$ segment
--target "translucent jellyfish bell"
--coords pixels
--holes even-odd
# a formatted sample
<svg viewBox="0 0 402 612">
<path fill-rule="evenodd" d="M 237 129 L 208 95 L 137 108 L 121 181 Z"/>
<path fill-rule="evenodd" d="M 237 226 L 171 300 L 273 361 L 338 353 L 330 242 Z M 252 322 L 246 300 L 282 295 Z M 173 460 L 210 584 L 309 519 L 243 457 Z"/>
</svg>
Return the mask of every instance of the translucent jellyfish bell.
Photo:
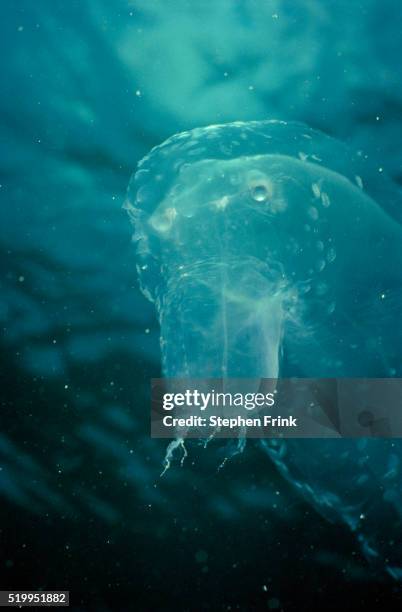
<svg viewBox="0 0 402 612">
<path fill-rule="evenodd" d="M 160 322 L 163 372 L 167 376 L 198 378 L 219 377 L 402 377 L 401 344 L 401 319 L 402 241 L 400 197 L 395 188 L 360 154 L 350 152 L 343 144 L 303 125 L 268 121 L 209 126 L 174 136 L 145 156 L 129 186 L 127 207 L 134 222 L 140 282 L 144 294 L 155 303 Z M 356 534 L 366 555 L 397 578 L 402 578 L 402 498 L 401 475 L 402 448 L 399 440 L 364 439 L 359 441 L 343 440 L 293 440 L 261 441 L 264 449 L 289 481 L 327 517 L 345 522 Z"/>
<path fill-rule="evenodd" d="M 383 319 L 384 301 L 373 304 L 372 297 L 398 285 L 401 260 L 400 225 L 375 202 L 378 187 L 365 167 L 365 157 L 350 153 L 343 144 L 301 124 L 267 121 L 210 126 L 173 136 L 143 159 L 130 185 L 127 205 L 135 224 L 140 282 L 144 294 L 155 303 L 160 321 L 162 360 L 165 375 L 191 377 L 304 375 L 309 376 L 363 376 L 384 374 L 384 345 L 371 353 L 370 363 L 355 356 L 365 350 L 367 338 L 361 324 L 362 314 L 374 325 Z M 395 205 L 392 192 L 383 184 L 380 188 L 382 198 L 391 213 Z M 357 348 L 348 350 L 338 341 L 343 332 L 347 333 L 347 343 Z M 352 318 L 357 325 L 347 324 Z"/>
</svg>

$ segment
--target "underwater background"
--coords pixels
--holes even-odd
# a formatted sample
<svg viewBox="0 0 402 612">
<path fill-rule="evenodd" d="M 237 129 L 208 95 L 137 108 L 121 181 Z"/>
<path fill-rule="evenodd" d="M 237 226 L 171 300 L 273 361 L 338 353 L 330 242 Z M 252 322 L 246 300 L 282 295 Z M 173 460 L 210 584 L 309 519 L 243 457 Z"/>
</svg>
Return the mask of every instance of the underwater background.
<svg viewBox="0 0 402 612">
<path fill-rule="evenodd" d="M 374 603 L 389 610 L 401 605 L 399 584 L 369 567 L 351 534 L 340 525 L 331 525 L 295 494 L 256 443 L 249 441 L 246 450 L 219 469 L 222 448 L 195 447 L 183 466 L 177 460 L 161 479 L 166 441 L 150 439 L 150 378 L 160 376 L 159 331 L 154 309 L 138 289 L 131 226 L 122 207 L 131 173 L 148 150 L 178 131 L 229 121 L 275 119 L 302 121 L 362 151 L 398 184 L 402 183 L 402 10 L 398 0 L 192 0 L 67 0 L 2 0 L 0 7 L 1 46 L 0 313 L 1 326 L 0 529 L 0 585 L 2 589 L 68 589 L 73 610 L 337 610 L 342 606 L 358 610 Z"/>
</svg>

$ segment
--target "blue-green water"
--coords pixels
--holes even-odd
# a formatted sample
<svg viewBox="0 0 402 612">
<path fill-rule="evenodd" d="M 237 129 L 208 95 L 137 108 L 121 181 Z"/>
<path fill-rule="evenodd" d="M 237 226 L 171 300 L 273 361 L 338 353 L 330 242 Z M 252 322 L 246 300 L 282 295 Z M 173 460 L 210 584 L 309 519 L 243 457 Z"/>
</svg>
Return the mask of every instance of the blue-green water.
<svg viewBox="0 0 402 612">
<path fill-rule="evenodd" d="M 297 592 L 315 593 L 318 608 L 338 609 L 345 594 L 356 609 L 374 598 L 389 609 L 399 598 L 395 585 L 367 565 L 353 537 L 340 526 L 328 524 L 279 477 L 270 460 L 253 444 L 220 471 L 216 471 L 226 451 L 219 446 L 193 448 L 191 457 L 159 478 L 165 450 L 165 443 L 149 439 L 149 379 L 160 374 L 159 328 L 153 307 L 139 291 L 130 227 L 122 207 L 129 178 L 138 161 L 165 138 L 180 131 L 217 123 L 272 119 L 303 122 L 347 143 L 348 148 L 366 155 L 375 172 L 390 176 L 396 185 L 401 181 L 402 82 L 400 65 L 402 16 L 397 1 L 222 1 L 166 2 L 4 0 L 1 5 L 2 78 L 0 143 L 2 163 L 0 220 L 2 357 L 1 362 L 2 401 L 0 482 L 2 509 L 2 588 L 71 588 L 76 609 L 90 609 L 88 591 L 96 609 L 132 609 L 134 597 L 137 609 L 312 609 L 307 600 L 298 601 Z"/>
</svg>

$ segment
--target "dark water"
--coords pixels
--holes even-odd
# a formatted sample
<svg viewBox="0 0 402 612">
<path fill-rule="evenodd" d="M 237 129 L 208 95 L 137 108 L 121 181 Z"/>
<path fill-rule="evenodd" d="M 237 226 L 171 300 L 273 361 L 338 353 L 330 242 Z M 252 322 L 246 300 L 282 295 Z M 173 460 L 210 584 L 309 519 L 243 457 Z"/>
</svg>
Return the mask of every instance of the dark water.
<svg viewBox="0 0 402 612">
<path fill-rule="evenodd" d="M 387 610 L 399 606 L 401 594 L 397 584 L 367 566 L 353 537 L 340 526 L 329 524 L 294 494 L 255 444 L 217 471 L 223 452 L 218 443 L 207 451 L 195 445 L 184 466 L 176 465 L 159 479 L 166 443 L 149 439 L 149 379 L 160 374 L 157 321 L 154 312 L 137 287 L 131 229 L 122 207 L 130 174 L 141 157 L 168 136 L 183 129 L 220 122 L 272 118 L 303 121 L 361 149 L 397 182 L 402 180 L 401 134 L 402 114 L 402 13 L 398 1 L 239 1 L 111 1 L 3 0 L 0 7 L 2 62 L 0 148 L 1 152 L 0 260 L 1 378 L 0 489 L 1 493 L 1 589 L 69 589 L 74 610 L 264 610 L 363 609 L 373 602 Z"/>
</svg>

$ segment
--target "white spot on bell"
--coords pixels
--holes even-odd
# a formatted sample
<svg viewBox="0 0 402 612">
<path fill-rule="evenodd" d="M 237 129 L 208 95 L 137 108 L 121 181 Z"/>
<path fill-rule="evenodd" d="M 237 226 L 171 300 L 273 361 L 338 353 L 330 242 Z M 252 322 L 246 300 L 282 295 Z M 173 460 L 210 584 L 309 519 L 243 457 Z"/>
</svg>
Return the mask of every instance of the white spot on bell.
<svg viewBox="0 0 402 612">
<path fill-rule="evenodd" d="M 177 215 L 177 210 L 173 207 L 169 207 L 159 214 L 153 215 L 150 221 L 151 226 L 157 231 L 161 233 L 167 233 L 171 228 Z"/>
<path fill-rule="evenodd" d="M 230 200 L 228 196 L 226 195 L 221 198 L 213 202 L 218 210 L 225 210 L 228 205 L 230 202 Z"/>
</svg>

